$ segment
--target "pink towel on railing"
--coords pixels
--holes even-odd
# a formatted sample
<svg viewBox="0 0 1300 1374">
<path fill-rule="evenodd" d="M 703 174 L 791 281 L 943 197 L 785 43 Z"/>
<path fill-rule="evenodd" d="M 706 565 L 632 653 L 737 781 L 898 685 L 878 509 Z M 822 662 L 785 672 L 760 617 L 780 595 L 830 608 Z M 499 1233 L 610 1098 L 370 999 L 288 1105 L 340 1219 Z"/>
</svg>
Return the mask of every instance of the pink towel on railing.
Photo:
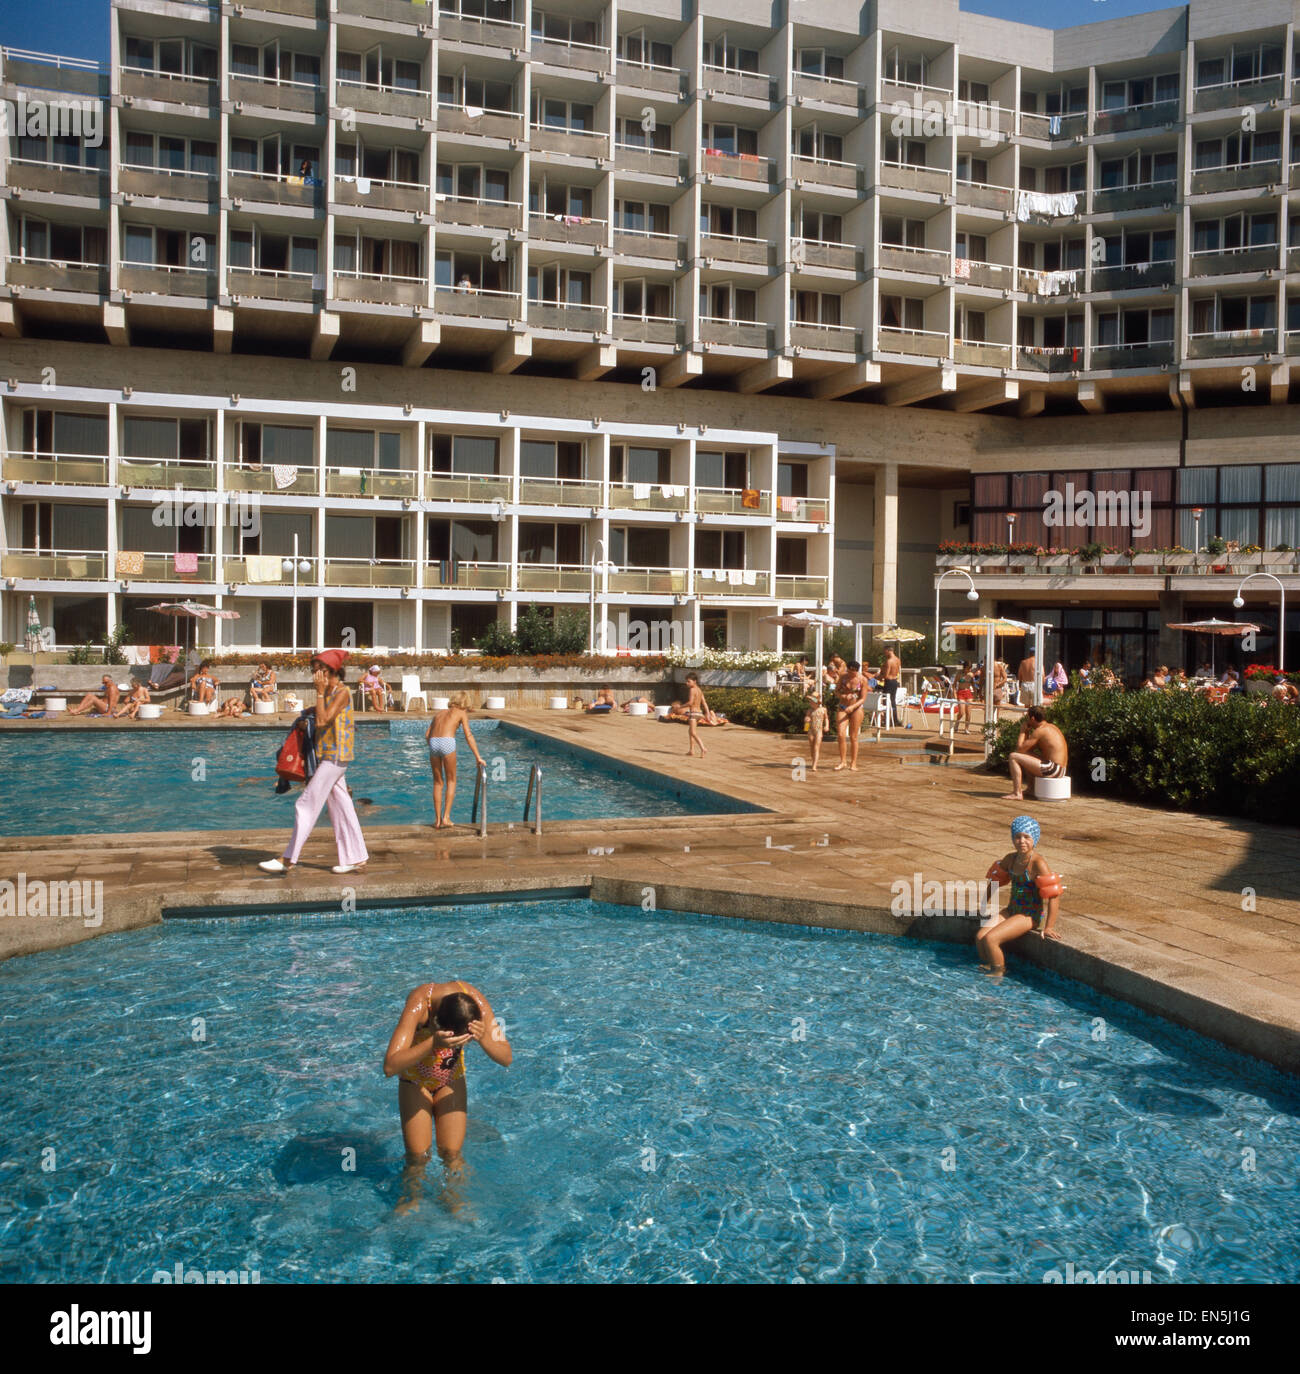
<svg viewBox="0 0 1300 1374">
<path fill-rule="evenodd" d="M 192 575 L 198 573 L 198 555 L 194 552 L 177 551 L 174 556 L 174 570 L 177 575 Z"/>
<path fill-rule="evenodd" d="M 784 513 L 794 514 L 798 511 L 800 504 L 799 499 L 791 496 L 781 496 L 778 500 L 778 506 L 780 511 Z"/>
</svg>

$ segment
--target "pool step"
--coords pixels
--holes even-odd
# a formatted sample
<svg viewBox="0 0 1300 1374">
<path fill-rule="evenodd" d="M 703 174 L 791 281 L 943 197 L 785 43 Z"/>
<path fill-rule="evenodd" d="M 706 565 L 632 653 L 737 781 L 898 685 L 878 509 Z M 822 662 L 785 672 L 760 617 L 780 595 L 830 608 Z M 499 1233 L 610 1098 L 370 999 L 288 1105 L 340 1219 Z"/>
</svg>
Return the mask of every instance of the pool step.
<svg viewBox="0 0 1300 1374">
<path fill-rule="evenodd" d="M 903 766 L 928 766 L 932 765 L 965 768 L 979 768 L 985 763 L 982 754 L 972 754 L 968 755 L 956 754 L 950 757 L 945 751 L 941 752 L 926 751 L 917 757 L 903 757 L 898 760 Z"/>
</svg>

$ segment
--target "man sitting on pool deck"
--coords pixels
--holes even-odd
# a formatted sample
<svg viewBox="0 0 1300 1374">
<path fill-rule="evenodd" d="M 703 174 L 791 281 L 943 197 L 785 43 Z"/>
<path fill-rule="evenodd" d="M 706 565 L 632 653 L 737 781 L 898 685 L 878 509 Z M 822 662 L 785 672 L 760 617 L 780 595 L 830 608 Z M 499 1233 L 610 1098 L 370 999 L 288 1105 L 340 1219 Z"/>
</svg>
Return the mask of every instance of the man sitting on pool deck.
<svg viewBox="0 0 1300 1374">
<path fill-rule="evenodd" d="M 108 674 L 101 677 L 105 695 L 101 697 L 92 692 L 86 694 L 78 706 L 69 708 L 67 714 L 77 715 L 92 711 L 95 716 L 111 716 L 117 708 L 121 690 Z"/>
<path fill-rule="evenodd" d="M 1065 776 L 1068 763 L 1068 747 L 1064 736 L 1059 728 L 1047 721 L 1044 709 L 1034 705 L 1027 711 L 1021 726 L 1016 747 L 1008 759 L 1013 791 L 1001 799 L 1019 801 L 1024 799 L 1024 775 L 1057 778 Z"/>
</svg>

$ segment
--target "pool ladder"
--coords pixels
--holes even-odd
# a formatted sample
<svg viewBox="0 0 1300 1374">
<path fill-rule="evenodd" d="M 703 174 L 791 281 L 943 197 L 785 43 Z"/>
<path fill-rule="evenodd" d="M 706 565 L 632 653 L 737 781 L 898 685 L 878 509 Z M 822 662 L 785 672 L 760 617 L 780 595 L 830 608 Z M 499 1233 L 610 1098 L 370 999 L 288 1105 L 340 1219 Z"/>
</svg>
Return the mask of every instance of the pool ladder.
<svg viewBox="0 0 1300 1374">
<path fill-rule="evenodd" d="M 535 763 L 531 768 L 523 814 L 523 820 L 525 824 L 529 821 L 530 810 L 533 814 L 533 832 L 539 836 L 542 832 L 542 767 Z M 486 764 L 479 763 L 477 772 L 471 819 L 472 823 L 477 823 L 479 836 L 487 836 L 487 803 L 488 781 Z M 534 796 L 537 803 L 534 809 Z"/>
</svg>

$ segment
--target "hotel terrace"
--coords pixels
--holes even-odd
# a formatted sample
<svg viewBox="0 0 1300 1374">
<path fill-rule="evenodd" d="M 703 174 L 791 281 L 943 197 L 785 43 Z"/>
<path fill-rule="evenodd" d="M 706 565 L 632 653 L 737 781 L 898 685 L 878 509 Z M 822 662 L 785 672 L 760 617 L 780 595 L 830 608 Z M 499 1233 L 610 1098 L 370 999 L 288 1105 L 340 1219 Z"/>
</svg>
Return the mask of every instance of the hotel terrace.
<svg viewBox="0 0 1300 1374">
<path fill-rule="evenodd" d="M 1166 622 L 1229 610 L 1243 575 L 1267 571 L 1243 595 L 1275 649 L 1279 579 L 1295 589 L 1300 535 L 1300 4 L 1209 1 L 1055 32 L 980 16 L 940 0 L 758 4 L 753 0 L 573 0 L 555 11 L 520 0 L 115 1 L 108 66 L 2 49 L 0 95 L 9 104 L 0 223 L 0 638 L 21 642 L 30 597 L 60 646 L 95 640 L 151 603 L 184 595 L 240 612 L 215 630 L 218 645 L 269 649 L 339 637 L 394 649 L 445 650 L 531 602 L 585 609 L 594 583 L 602 619 L 677 623 L 686 644 L 780 645 L 770 614 L 808 607 L 864 620 L 928 622 L 948 563 L 970 570 L 984 607 L 1056 626 L 1053 657 L 1109 656 L 1128 673 L 1195 651 Z M 1146 526 L 1045 525 L 1043 500 L 1069 483 L 1074 492 L 1140 494 Z M 30 118 L 46 102 L 103 101 L 101 144 Z M 936 555 L 944 540 L 1053 546 L 1064 553 Z M 1215 534 L 1262 552 L 1196 557 Z M 943 579 L 944 606 L 963 610 L 966 572 Z M 1083 562 L 1080 550 L 1097 543 L 1139 551 Z M 157 517 L 184 504 L 210 513 L 201 524 Z"/>
</svg>

